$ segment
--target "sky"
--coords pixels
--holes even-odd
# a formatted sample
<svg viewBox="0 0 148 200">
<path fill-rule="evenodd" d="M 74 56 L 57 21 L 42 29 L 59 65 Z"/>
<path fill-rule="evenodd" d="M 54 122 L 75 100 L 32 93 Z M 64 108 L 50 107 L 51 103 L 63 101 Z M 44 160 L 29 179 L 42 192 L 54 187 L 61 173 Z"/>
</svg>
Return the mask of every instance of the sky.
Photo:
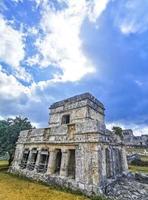
<svg viewBox="0 0 148 200">
<path fill-rule="evenodd" d="M 9 117 L 21 116 L 26 117 L 37 127 L 48 127 L 49 107 L 53 102 L 86 92 L 89 92 L 101 101 L 105 107 L 105 116 L 107 127 L 110 128 L 115 125 L 120 126 L 125 129 L 130 128 L 134 130 L 135 135 L 148 134 L 148 11 L 148 1 L 130 0 L 27 0 L 0 0 L 0 119 L 5 119 Z"/>
</svg>

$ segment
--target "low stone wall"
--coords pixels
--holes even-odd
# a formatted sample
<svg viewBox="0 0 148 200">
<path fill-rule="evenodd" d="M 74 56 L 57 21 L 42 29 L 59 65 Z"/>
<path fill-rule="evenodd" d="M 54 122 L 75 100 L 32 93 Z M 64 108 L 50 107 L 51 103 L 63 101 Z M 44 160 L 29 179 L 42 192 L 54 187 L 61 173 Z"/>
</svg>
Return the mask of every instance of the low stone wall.
<svg viewBox="0 0 148 200">
<path fill-rule="evenodd" d="M 103 193 L 100 187 L 97 188 L 89 185 L 88 186 L 83 184 L 77 182 L 73 179 L 65 178 L 67 177 L 62 177 L 55 175 L 51 175 L 40 173 L 35 173 L 34 171 L 24 170 L 17 170 L 11 167 L 12 168 L 9 168 L 8 172 L 19 176 L 26 177 L 29 179 L 42 182 L 48 185 L 57 186 L 61 187 L 62 188 L 66 188 L 76 192 L 80 192 L 88 196 L 95 195 L 102 193 Z"/>
<path fill-rule="evenodd" d="M 30 171 L 25 169 L 23 170 L 15 170 L 12 166 L 9 170 L 9 172 L 23 177 L 23 176 L 33 180 L 39 181 L 48 184 L 46 185 L 59 186 L 62 188 L 67 188 L 73 191 L 82 193 L 89 196 L 93 195 L 97 195 L 104 192 L 107 196 L 111 197 L 116 200 L 148 200 L 148 175 L 129 173 L 127 176 L 126 174 L 117 178 L 116 180 L 112 181 L 105 187 L 101 189 L 100 187 L 94 187 L 89 185 L 88 188 L 85 184 L 85 189 L 83 184 L 76 182 L 76 180 L 58 176 L 56 175 L 51 175 L 39 173 L 37 173 L 34 171 Z"/>
<path fill-rule="evenodd" d="M 129 165 L 132 161 L 136 160 L 140 160 L 141 158 L 139 154 L 135 153 L 136 154 L 127 155 L 127 160 Z"/>
</svg>

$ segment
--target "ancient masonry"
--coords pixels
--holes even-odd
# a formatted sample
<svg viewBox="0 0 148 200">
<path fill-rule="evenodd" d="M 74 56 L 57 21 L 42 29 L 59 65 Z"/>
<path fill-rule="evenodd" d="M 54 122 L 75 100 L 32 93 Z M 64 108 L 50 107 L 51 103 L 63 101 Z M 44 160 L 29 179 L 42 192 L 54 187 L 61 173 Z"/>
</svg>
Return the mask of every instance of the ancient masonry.
<svg viewBox="0 0 148 200">
<path fill-rule="evenodd" d="M 84 94 L 78 95 L 55 103 L 50 106 L 50 112 L 49 127 L 42 129 L 34 129 L 21 132 L 17 143 L 14 160 L 10 169 L 11 172 L 20 174 L 36 180 L 40 180 L 50 184 L 55 184 L 70 188 L 74 190 L 78 189 L 88 194 L 97 193 L 102 192 L 106 185 L 114 181 L 118 177 L 127 172 L 128 168 L 127 164 L 125 148 L 119 136 L 106 130 L 104 119 L 104 105 L 89 93 Z"/>
<path fill-rule="evenodd" d="M 131 147 L 129 146 L 142 147 L 146 147 L 147 149 L 148 145 L 148 135 L 134 136 L 133 131 L 130 129 L 127 129 L 123 130 L 123 138 L 125 145 Z"/>
</svg>

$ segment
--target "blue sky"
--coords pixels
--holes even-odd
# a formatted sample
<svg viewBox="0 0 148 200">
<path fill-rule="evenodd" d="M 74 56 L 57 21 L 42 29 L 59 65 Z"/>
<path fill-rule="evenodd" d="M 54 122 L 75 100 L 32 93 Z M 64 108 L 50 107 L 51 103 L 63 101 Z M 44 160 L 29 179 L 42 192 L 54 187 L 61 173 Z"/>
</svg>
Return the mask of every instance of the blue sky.
<svg viewBox="0 0 148 200">
<path fill-rule="evenodd" d="M 48 110 L 49 105 L 54 102 L 80 93 L 87 92 L 91 93 L 104 103 L 106 110 L 106 125 L 110 128 L 114 125 L 119 125 L 124 128 L 132 128 L 136 135 L 144 134 L 148 134 L 148 31 L 148 1 L 130 0 L 81 0 L 77 1 L 73 0 L 1 0 L 0 3 L 0 119 L 21 115 L 27 117 L 38 127 L 46 127 L 49 115 Z"/>
</svg>

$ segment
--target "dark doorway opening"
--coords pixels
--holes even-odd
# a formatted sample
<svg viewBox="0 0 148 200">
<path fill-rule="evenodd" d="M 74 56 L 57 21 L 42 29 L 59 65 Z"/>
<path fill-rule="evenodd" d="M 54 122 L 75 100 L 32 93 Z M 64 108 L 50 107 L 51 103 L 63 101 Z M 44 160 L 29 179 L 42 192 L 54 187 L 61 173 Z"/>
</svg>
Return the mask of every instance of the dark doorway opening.
<svg viewBox="0 0 148 200">
<path fill-rule="evenodd" d="M 25 169 L 27 165 L 28 160 L 30 151 L 28 150 L 30 149 L 25 149 L 23 153 L 22 161 L 21 162 L 20 167 L 23 169 Z"/>
<path fill-rule="evenodd" d="M 38 169 L 37 171 L 41 173 L 45 173 L 47 170 L 49 157 L 49 153 L 48 150 L 42 150 L 40 155 L 40 159 Z"/>
<path fill-rule="evenodd" d="M 111 165 L 110 158 L 111 160 L 110 156 L 110 152 L 108 148 L 105 149 L 106 161 L 106 176 L 107 178 L 111 178 L 112 174 L 111 173 Z"/>
<path fill-rule="evenodd" d="M 69 156 L 68 170 L 68 176 L 74 179 L 75 177 L 75 150 L 69 150 L 70 155 Z"/>
<path fill-rule="evenodd" d="M 57 152 L 56 158 L 55 169 L 55 173 L 58 174 L 60 173 L 60 169 L 61 165 L 62 154 L 61 149 L 58 149 Z"/>
<path fill-rule="evenodd" d="M 121 151 L 119 149 L 115 149 L 115 154 L 116 152 L 115 156 L 116 154 L 116 163 L 115 168 L 116 174 L 121 174 L 122 172 L 122 162 Z"/>
<path fill-rule="evenodd" d="M 28 167 L 29 170 L 34 170 L 35 166 L 38 153 L 37 149 L 33 149 L 31 152 L 31 159 L 29 164 Z"/>
</svg>

